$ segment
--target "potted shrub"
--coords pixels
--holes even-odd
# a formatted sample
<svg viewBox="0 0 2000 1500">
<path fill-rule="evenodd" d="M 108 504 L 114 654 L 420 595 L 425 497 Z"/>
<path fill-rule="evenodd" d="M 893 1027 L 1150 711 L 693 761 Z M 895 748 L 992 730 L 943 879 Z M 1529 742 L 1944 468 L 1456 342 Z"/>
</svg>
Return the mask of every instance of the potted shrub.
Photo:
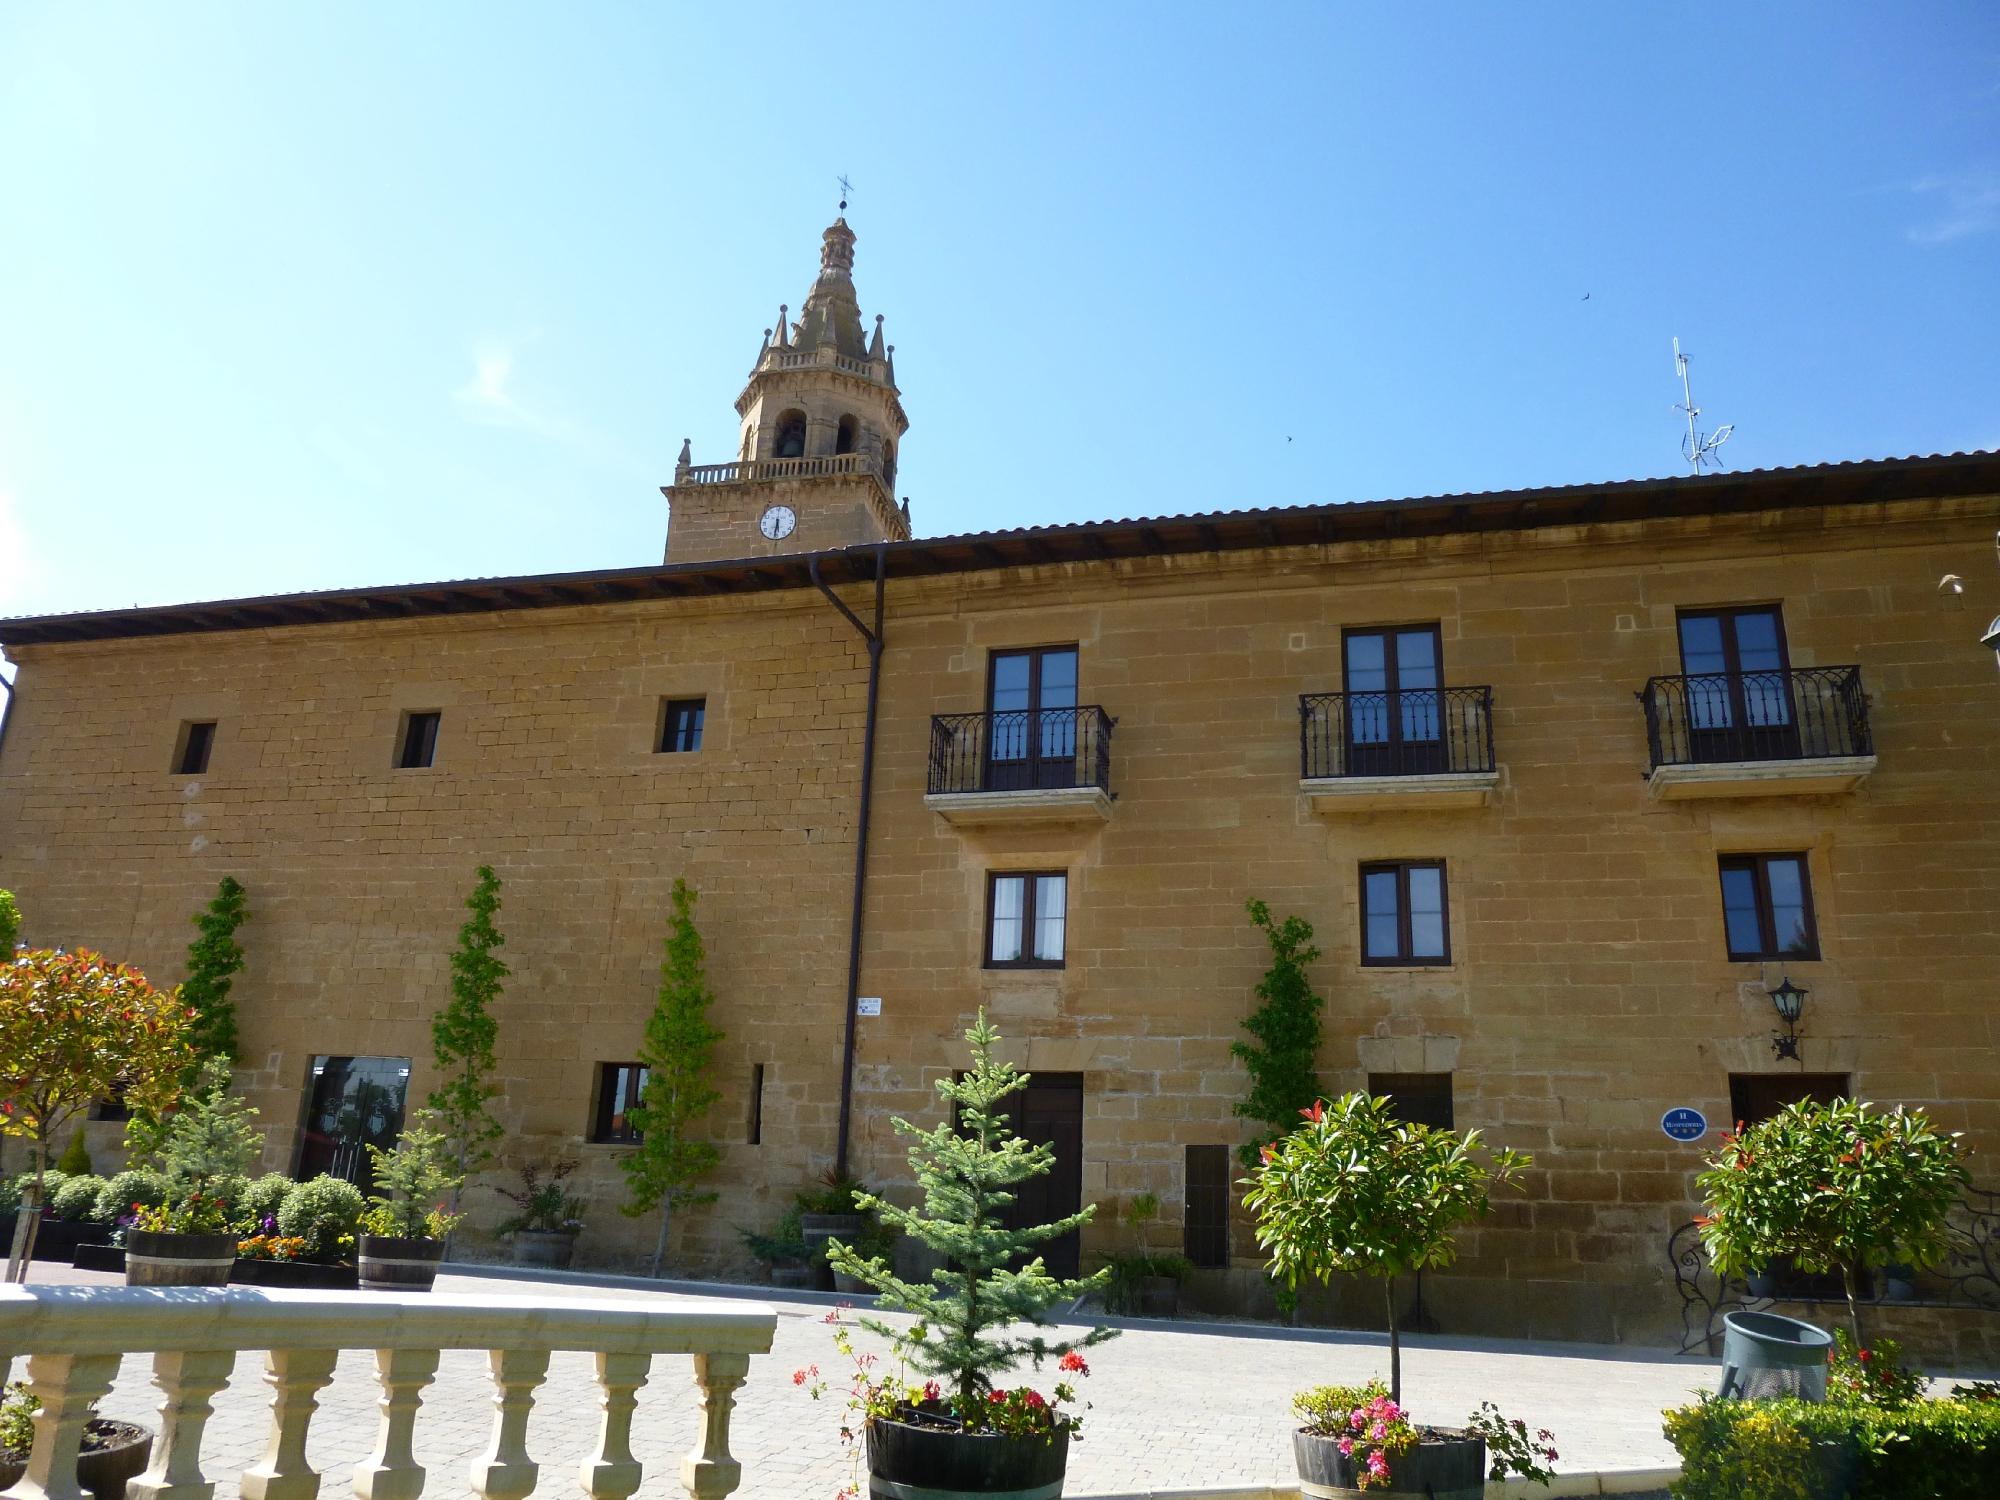
<svg viewBox="0 0 2000 1500">
<path fill-rule="evenodd" d="M 353 1260 L 354 1234 L 366 1202 L 353 1183 L 325 1174 L 298 1184 L 274 1173 L 252 1185 L 245 1200 L 255 1200 L 243 1219 L 231 1281 L 243 1284 L 330 1290 L 353 1290 L 359 1283 Z"/>
<path fill-rule="evenodd" d="M 1121 1219 L 1135 1246 L 1127 1253 L 1110 1257 L 1106 1262 L 1110 1275 L 1106 1285 L 1105 1300 L 1107 1311 L 1168 1319 L 1178 1315 L 1178 1294 L 1181 1281 L 1193 1270 L 1192 1263 L 1180 1254 L 1150 1252 L 1144 1246 L 1145 1226 L 1158 1216 L 1158 1198 L 1152 1193 L 1133 1196 Z"/>
<path fill-rule="evenodd" d="M 1492 1187 L 1515 1183 L 1531 1159 L 1503 1148 L 1483 1152 L 1478 1131 L 1458 1132 L 1397 1120 L 1389 1100 L 1355 1093 L 1302 1110 L 1303 1126 L 1261 1150 L 1261 1164 L 1249 1180 L 1244 1204 L 1256 1215 L 1258 1244 L 1270 1255 L 1269 1273 L 1295 1295 L 1301 1280 L 1329 1281 L 1336 1272 L 1372 1275 L 1381 1279 L 1389 1340 L 1389 1383 L 1302 1392 L 1296 1399 L 1295 1455 L 1302 1484 L 1318 1495 L 1356 1494 L 1367 1489 L 1456 1500 L 1478 1500 L 1489 1472 L 1536 1473 L 1512 1465 L 1512 1449 L 1488 1450 L 1488 1435 L 1476 1421 L 1459 1430 L 1413 1426 L 1401 1403 L 1401 1354 L 1395 1290 L 1396 1276 L 1454 1263 L 1456 1227 L 1489 1212 Z"/>
<path fill-rule="evenodd" d="M 234 1261 L 241 1202 L 249 1186 L 246 1174 L 262 1152 L 262 1133 L 251 1123 L 258 1112 L 230 1092 L 231 1071 L 226 1059 L 210 1058 L 202 1064 L 195 1084 L 173 1113 L 160 1122 L 155 1155 L 167 1183 L 167 1197 L 159 1205 L 134 1204 L 134 1220 L 126 1235 L 125 1273 L 129 1285 L 224 1285 Z"/>
<path fill-rule="evenodd" d="M 104 1179 L 86 1172 L 71 1174 L 50 1174 L 46 1189 L 45 1207 L 39 1231 L 35 1259 L 69 1262 L 82 1246 L 104 1242 L 110 1238 L 111 1230 L 97 1221 L 95 1216 L 96 1200 L 106 1184 Z"/>
<path fill-rule="evenodd" d="M 740 1231 L 744 1244 L 753 1256 L 767 1266 L 772 1287 L 785 1289 L 809 1289 L 816 1285 L 821 1267 L 814 1262 L 814 1252 L 806 1243 L 800 1228 L 801 1211 L 794 1204 L 780 1219 L 769 1235 L 751 1231 Z"/>
<path fill-rule="evenodd" d="M 1949 1252 L 1945 1221 L 1969 1182 L 1957 1135 L 1937 1132 L 1921 1110 L 1876 1111 L 1866 1103 L 1841 1098 L 1827 1105 L 1809 1100 L 1787 1106 L 1771 1117 L 1727 1134 L 1697 1180 L 1706 1208 L 1696 1221 L 1712 1265 L 1724 1276 L 1764 1267 L 1784 1257 L 1806 1274 L 1839 1273 L 1847 1302 L 1849 1332 L 1856 1345 L 1863 1344 L 1857 1282 L 1863 1268 L 1935 1263 Z"/>
<path fill-rule="evenodd" d="M 377 1192 L 370 1195 L 370 1208 L 361 1218 L 357 1243 L 358 1284 L 364 1289 L 391 1291 L 429 1290 L 433 1286 L 448 1238 L 461 1216 L 446 1211 L 444 1197 L 462 1185 L 463 1178 L 454 1170 L 450 1145 L 432 1110 L 417 1110 L 392 1151 L 369 1145 Z"/>
<path fill-rule="evenodd" d="M 572 1159 L 560 1159 L 545 1168 L 530 1162 L 519 1168 L 520 1187 L 495 1189 L 520 1210 L 498 1226 L 501 1234 L 510 1236 L 514 1262 L 522 1266 L 566 1267 L 571 1263 L 576 1237 L 584 1226 L 582 1218 L 583 1200 L 568 1193 L 564 1185 L 580 1163 Z"/>
<path fill-rule="evenodd" d="M 91 1416 L 83 1428 L 75 1472 L 80 1486 L 98 1500 L 123 1500 L 127 1482 L 146 1468 L 154 1435 L 143 1426 Z M 25 1382 L 16 1382 L 0 1391 L 0 1491 L 11 1490 L 24 1476 L 33 1440 L 33 1420 L 41 1404 Z"/>
<path fill-rule="evenodd" d="M 1027 1083 L 1027 1076 L 992 1056 L 998 1036 L 981 1012 L 970 1032 L 973 1067 L 961 1077 L 936 1084 L 947 1116 L 929 1132 L 897 1119 L 894 1128 L 915 1141 L 908 1154 L 923 1196 L 920 1207 L 905 1209 L 865 1192 L 855 1201 L 897 1231 L 925 1242 L 949 1264 L 924 1284 L 899 1280 L 884 1257 L 869 1258 L 836 1239 L 827 1249 L 831 1265 L 879 1292 L 878 1306 L 916 1314 L 919 1324 L 905 1332 L 864 1316 L 859 1325 L 890 1341 L 894 1356 L 886 1374 L 878 1374 L 873 1355 L 858 1355 L 843 1436 L 863 1439 L 874 1489 L 884 1493 L 972 1496 L 1061 1493 L 1070 1435 L 1080 1426 L 1073 1384 L 1060 1378 L 1051 1398 L 1032 1386 L 1001 1389 L 995 1379 L 1023 1363 L 1056 1359 L 1061 1377 L 1088 1373 L 1081 1350 L 1114 1336 L 1114 1330 L 1096 1327 L 1075 1338 L 1049 1338 L 1048 1311 L 1102 1286 L 1106 1272 L 1075 1281 L 1051 1278 L 1035 1249 L 1090 1220 L 1094 1207 L 1051 1223 L 1009 1230 L 999 1212 L 1021 1183 L 1053 1169 L 1054 1150 L 1015 1138 L 998 1106 Z M 793 1377 L 820 1395 L 825 1385 L 810 1368 Z"/>
</svg>

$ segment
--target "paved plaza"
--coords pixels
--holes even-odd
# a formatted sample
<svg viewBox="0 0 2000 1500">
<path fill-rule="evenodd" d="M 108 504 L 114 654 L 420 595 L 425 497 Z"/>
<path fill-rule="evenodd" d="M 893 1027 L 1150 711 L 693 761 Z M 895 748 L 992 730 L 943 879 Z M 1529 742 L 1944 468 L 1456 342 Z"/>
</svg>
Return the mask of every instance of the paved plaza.
<svg viewBox="0 0 2000 1500">
<path fill-rule="evenodd" d="M 1094 1351 L 1083 1394 L 1093 1403 L 1082 1440 L 1072 1448 L 1068 1494 L 1077 1497 L 1208 1486 L 1292 1484 L 1289 1396 L 1301 1386 L 1386 1375 L 1386 1346 L 1378 1335 L 1182 1322 L 1127 1325 L 1122 1337 Z M 1405 1341 L 1405 1393 L 1418 1420 L 1449 1424 L 1462 1420 L 1482 1398 L 1556 1432 L 1564 1469 L 1658 1467 L 1674 1461 L 1660 1431 L 1660 1410 L 1713 1383 L 1714 1364 L 1623 1348 L 1433 1337 Z M 811 1400 L 791 1383 L 791 1371 L 812 1362 L 837 1378 L 842 1372 L 822 1302 L 764 1297 L 779 1313 L 774 1352 L 756 1360 L 738 1401 L 732 1447 L 746 1467 L 742 1494 L 772 1500 L 833 1495 L 849 1474 L 837 1436 L 839 1406 Z M 417 1425 L 417 1452 L 438 1495 L 462 1491 L 465 1468 L 487 1440 L 492 1411 L 483 1353 L 445 1353 Z M 591 1445 L 595 1430 L 594 1388 L 587 1355 L 557 1354 L 529 1425 L 530 1450 L 545 1468 L 540 1493 L 574 1493 L 569 1476 Z M 695 1437 L 695 1411 L 689 1361 L 662 1356 L 642 1397 L 634 1448 L 648 1467 L 643 1496 L 678 1496 L 677 1467 Z M 344 1493 L 346 1472 L 373 1446 L 376 1388 L 366 1354 L 345 1352 L 312 1429 L 311 1459 L 329 1474 L 328 1497 Z M 260 1455 L 268 1428 L 261 1358 L 241 1358 L 231 1384 L 218 1398 L 204 1456 L 223 1500 L 237 1495 L 236 1475 Z M 622 1278 L 563 1280 L 446 1274 L 438 1287 L 460 1293 L 548 1298 L 628 1296 L 654 1302 L 683 1300 L 686 1293 L 645 1290 Z M 105 1414 L 154 1423 L 148 1360 L 127 1359 Z M 120 1279 L 37 1264 L 35 1281 L 115 1285 Z"/>
</svg>

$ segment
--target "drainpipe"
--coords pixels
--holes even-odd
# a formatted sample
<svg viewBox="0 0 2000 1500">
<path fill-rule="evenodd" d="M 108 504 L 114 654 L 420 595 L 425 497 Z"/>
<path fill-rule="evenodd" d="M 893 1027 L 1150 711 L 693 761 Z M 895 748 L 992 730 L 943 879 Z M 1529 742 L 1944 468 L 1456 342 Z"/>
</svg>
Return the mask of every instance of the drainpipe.
<svg viewBox="0 0 2000 1500">
<path fill-rule="evenodd" d="M 7 695 L 5 704 L 0 706 L 0 755 L 4 755 L 4 749 L 7 731 L 11 718 L 15 697 L 15 687 L 13 682 L 4 676 L 0 676 L 0 689 L 5 689 Z M 18 675 L 18 665 L 15 674 Z"/>
<path fill-rule="evenodd" d="M 867 642 L 869 673 L 860 786 L 851 914 L 837 1145 L 834 1170 L 837 1176 L 846 1176 L 851 1132 L 853 1079 L 857 1034 L 857 1013 L 875 743 L 883 640 L 886 552 L 878 547 L 875 554 L 874 611 L 872 631 L 820 577 L 818 557 L 808 559 L 809 575 L 816 586 Z"/>
</svg>

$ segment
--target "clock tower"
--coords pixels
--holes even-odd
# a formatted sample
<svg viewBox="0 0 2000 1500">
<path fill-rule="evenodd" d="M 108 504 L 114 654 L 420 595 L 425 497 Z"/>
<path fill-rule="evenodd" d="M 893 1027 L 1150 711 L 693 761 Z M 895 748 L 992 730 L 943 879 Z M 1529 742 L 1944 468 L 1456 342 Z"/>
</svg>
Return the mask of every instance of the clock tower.
<svg viewBox="0 0 2000 1500">
<path fill-rule="evenodd" d="M 796 321 L 782 305 L 776 330 L 767 330 L 749 379 L 735 403 L 742 434 L 733 462 L 697 465 L 684 440 L 672 483 L 662 488 L 670 506 L 666 562 L 684 563 L 815 551 L 909 537 L 908 514 L 895 498 L 898 450 L 908 424 L 895 383 L 892 346 L 885 346 L 881 315 L 866 334 L 852 278 L 855 234 L 840 217 L 823 234 L 819 272 Z"/>
</svg>

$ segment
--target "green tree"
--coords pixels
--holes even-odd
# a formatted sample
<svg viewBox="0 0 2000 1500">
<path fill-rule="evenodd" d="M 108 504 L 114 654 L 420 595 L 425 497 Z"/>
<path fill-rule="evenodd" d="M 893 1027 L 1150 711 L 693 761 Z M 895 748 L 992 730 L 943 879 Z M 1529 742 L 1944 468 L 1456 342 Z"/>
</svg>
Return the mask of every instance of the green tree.
<svg viewBox="0 0 2000 1500">
<path fill-rule="evenodd" d="M 908 1156 L 924 1196 L 921 1208 L 904 1209 L 865 1192 L 855 1200 L 894 1230 L 915 1236 L 946 1262 L 923 1284 L 897 1278 L 884 1257 L 865 1257 L 838 1241 L 828 1242 L 827 1259 L 837 1271 L 857 1277 L 880 1292 L 879 1306 L 914 1313 L 935 1336 L 909 1342 L 909 1358 L 918 1371 L 944 1379 L 956 1390 L 961 1423 L 996 1377 L 1029 1359 L 1035 1363 L 1097 1344 L 1116 1334 L 1101 1326 L 1075 1339 L 1050 1340 L 1039 1333 L 1016 1334 L 1015 1327 L 1050 1328 L 1049 1310 L 1102 1287 L 1112 1274 L 1108 1267 L 1079 1280 L 1053 1278 L 1035 1249 L 1092 1220 L 1095 1204 L 1051 1223 L 1010 1229 L 1001 1221 L 1020 1184 L 1053 1170 L 1054 1149 L 1020 1139 L 1007 1124 L 1000 1102 L 1025 1087 L 1029 1076 L 992 1056 L 999 1037 L 981 1011 L 967 1036 L 974 1066 L 959 1079 L 937 1081 L 947 1117 L 930 1132 L 895 1118 L 895 1130 L 913 1139 Z M 861 1325 L 895 1343 L 899 1332 L 875 1319 L 861 1318 Z"/>
<path fill-rule="evenodd" d="M 23 1281 L 32 1251 L 54 1141 L 61 1129 L 99 1099 L 111 1097 L 120 1086 L 135 1108 L 160 1110 L 170 1101 L 190 1054 L 185 1034 L 189 1019 L 174 990 L 155 990 L 140 972 L 89 951 L 25 950 L 0 966 L 0 1132 L 29 1142 L 31 1177 L 18 1218 L 7 1279 Z"/>
<path fill-rule="evenodd" d="M 1957 1134 L 1939 1133 L 1921 1110 L 1880 1112 L 1849 1098 L 1826 1104 L 1805 1100 L 1725 1137 L 1697 1180 L 1707 1211 L 1697 1220 L 1712 1265 L 1724 1275 L 1762 1270 L 1783 1256 L 1808 1273 L 1840 1272 L 1847 1300 L 1850 1332 L 1857 1346 L 1863 1343 L 1856 1286 L 1860 1269 L 1899 1263 L 1933 1265 L 1947 1255 L 1946 1218 L 1969 1182 Z"/>
<path fill-rule="evenodd" d="M 12 957 L 18 939 L 22 920 L 20 911 L 13 893 L 5 888 L 0 888 L 0 962 Z"/>
<path fill-rule="evenodd" d="M 500 906 L 500 880 L 490 866 L 479 866 L 475 888 L 464 904 L 473 916 L 459 929 L 458 946 L 451 956 L 451 1000 L 433 1017 L 432 1032 L 435 1063 L 444 1080 L 426 1099 L 454 1153 L 460 1183 L 451 1187 L 453 1209 L 463 1180 L 493 1158 L 492 1146 L 505 1132 L 490 1106 L 502 1090 L 492 1081 L 498 1025 L 490 1010 L 511 970 L 495 953 L 506 941 L 494 922 Z"/>
<path fill-rule="evenodd" d="M 196 1191 L 207 1197 L 219 1196 L 232 1203 L 240 1197 L 248 1175 L 263 1155 L 264 1132 L 253 1123 L 259 1112 L 233 1091 L 231 1065 L 223 1058 L 211 1056 L 199 1062 L 196 1085 L 183 1094 L 178 1107 L 164 1117 L 155 1165 L 169 1180 L 174 1200 Z"/>
<path fill-rule="evenodd" d="M 1264 1150 L 1244 1202 L 1256 1215 L 1258 1243 L 1270 1255 L 1269 1273 L 1294 1292 L 1302 1278 L 1325 1282 L 1342 1271 L 1382 1278 L 1390 1344 L 1392 1398 L 1401 1404 L 1399 1332 L 1394 1287 L 1396 1275 L 1454 1263 L 1456 1227 L 1489 1212 L 1491 1187 L 1514 1182 L 1532 1159 L 1504 1149 L 1490 1150 L 1484 1162 L 1473 1154 L 1481 1148 L 1479 1131 L 1457 1132 L 1397 1120 L 1390 1100 L 1352 1092 L 1333 1102 L 1318 1101 L 1302 1112 L 1305 1124 Z"/>
<path fill-rule="evenodd" d="M 92 1174 L 93 1166 L 82 1125 L 78 1125 L 71 1134 L 69 1143 L 56 1162 L 56 1169 L 66 1176 L 80 1176 Z"/>
<path fill-rule="evenodd" d="M 370 1195 L 371 1209 L 360 1223 L 365 1232 L 375 1235 L 447 1239 L 459 1216 L 444 1209 L 438 1195 L 447 1194 L 455 1199 L 464 1177 L 454 1170 L 452 1153 L 456 1148 L 435 1110 L 421 1109 L 414 1113 L 391 1151 L 367 1143 L 376 1191 Z"/>
<path fill-rule="evenodd" d="M 693 916 L 698 893 L 677 877 L 671 892 L 672 904 L 656 1007 L 647 1024 L 638 1059 L 646 1069 L 644 1085 L 629 1117 L 639 1136 L 634 1148 L 621 1162 L 629 1186 L 622 1212 L 635 1218 L 658 1207 L 661 1217 L 651 1274 L 660 1274 L 674 1210 L 712 1201 L 716 1194 L 693 1186 L 720 1161 L 716 1145 L 694 1134 L 693 1126 L 720 1098 L 710 1079 L 711 1055 L 723 1034 L 707 1020 L 713 996 L 706 979 L 704 946 Z"/>
<path fill-rule="evenodd" d="M 1239 1149 L 1244 1166 L 1257 1167 L 1262 1147 L 1288 1133 L 1301 1113 L 1321 1097 L 1315 1064 L 1321 1033 L 1321 999 L 1313 992 L 1306 968 L 1322 955 L 1312 944 L 1313 926 L 1296 915 L 1277 923 L 1265 902 L 1252 898 L 1245 905 L 1251 921 L 1264 933 L 1270 948 L 1272 965 L 1254 989 L 1262 1004 L 1242 1025 L 1254 1040 L 1233 1042 L 1231 1053 L 1243 1062 L 1251 1078 L 1248 1096 L 1233 1106 L 1235 1115 L 1263 1122 L 1267 1128 Z"/>
<path fill-rule="evenodd" d="M 244 966 L 244 955 L 233 934 L 247 916 L 246 889 L 232 876 L 223 876 L 214 898 L 193 920 L 199 934 L 189 946 L 187 976 L 181 987 L 182 999 L 194 1013 L 191 1038 L 199 1055 L 234 1062 L 239 1058 L 239 1041 L 234 1004 L 228 998 L 234 977 Z"/>
</svg>

